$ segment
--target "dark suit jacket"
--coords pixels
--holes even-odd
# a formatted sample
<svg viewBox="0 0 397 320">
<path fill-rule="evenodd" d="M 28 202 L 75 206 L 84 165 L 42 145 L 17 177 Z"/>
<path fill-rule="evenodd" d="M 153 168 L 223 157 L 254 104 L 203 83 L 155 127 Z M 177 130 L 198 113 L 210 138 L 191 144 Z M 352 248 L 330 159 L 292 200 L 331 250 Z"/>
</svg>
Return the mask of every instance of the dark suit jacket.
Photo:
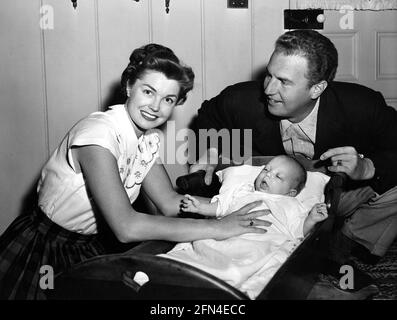
<svg viewBox="0 0 397 320">
<path fill-rule="evenodd" d="M 357 84 L 338 82 L 331 82 L 321 96 L 318 114 L 314 159 L 318 159 L 321 154 L 330 148 L 345 146 L 354 146 L 356 150 L 372 160 L 376 169 L 375 177 L 369 183 L 379 194 L 397 185 L 397 125 L 397 111 L 387 106 L 381 93 Z M 194 125 L 194 129 L 252 129 L 252 155 L 277 155 L 285 153 L 282 143 L 279 124 L 279 119 L 268 113 L 261 82 L 251 81 L 236 84 L 226 88 L 218 96 L 203 102 Z M 243 141 L 241 136 L 239 141 Z"/>
</svg>

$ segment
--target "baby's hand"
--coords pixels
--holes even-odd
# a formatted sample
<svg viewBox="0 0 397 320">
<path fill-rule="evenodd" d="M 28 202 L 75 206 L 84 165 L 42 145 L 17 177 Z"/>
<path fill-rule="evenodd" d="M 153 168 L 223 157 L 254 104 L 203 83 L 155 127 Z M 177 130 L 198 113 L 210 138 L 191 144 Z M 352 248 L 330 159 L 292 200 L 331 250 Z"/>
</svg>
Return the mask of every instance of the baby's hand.
<svg viewBox="0 0 397 320">
<path fill-rule="evenodd" d="M 201 205 L 200 201 L 195 198 L 194 197 L 187 194 L 186 194 L 184 199 L 181 200 L 181 210 L 184 212 L 200 213 L 200 205 Z"/>
<path fill-rule="evenodd" d="M 309 219 L 316 223 L 324 220 L 328 217 L 327 208 L 327 207 L 325 203 L 317 203 L 312 209 L 309 214 Z"/>
</svg>

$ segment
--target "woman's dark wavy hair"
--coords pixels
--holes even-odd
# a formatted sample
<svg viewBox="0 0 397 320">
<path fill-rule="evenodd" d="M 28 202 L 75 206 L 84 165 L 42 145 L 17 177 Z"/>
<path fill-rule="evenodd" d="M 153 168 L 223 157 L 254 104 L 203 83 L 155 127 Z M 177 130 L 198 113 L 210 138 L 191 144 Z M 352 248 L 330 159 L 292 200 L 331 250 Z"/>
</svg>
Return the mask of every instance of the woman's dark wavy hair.
<svg viewBox="0 0 397 320">
<path fill-rule="evenodd" d="M 122 92 L 125 96 L 127 84 L 132 87 L 136 80 L 141 78 L 146 71 L 155 71 L 163 73 L 167 78 L 178 82 L 180 86 L 180 90 L 177 104 L 183 104 L 187 97 L 187 93 L 193 88 L 194 78 L 194 73 L 191 68 L 181 63 L 172 50 L 162 45 L 151 43 L 134 50 L 130 56 L 128 65 L 122 74 L 121 81 Z"/>
<path fill-rule="evenodd" d="M 308 71 L 305 76 L 309 81 L 309 87 L 325 79 L 329 84 L 334 78 L 337 70 L 338 62 L 338 53 L 333 43 L 326 37 L 314 30 L 293 30 L 285 33 L 278 38 L 275 45 L 275 51 L 283 53 L 286 55 L 298 55 L 306 58 L 308 62 Z"/>
</svg>

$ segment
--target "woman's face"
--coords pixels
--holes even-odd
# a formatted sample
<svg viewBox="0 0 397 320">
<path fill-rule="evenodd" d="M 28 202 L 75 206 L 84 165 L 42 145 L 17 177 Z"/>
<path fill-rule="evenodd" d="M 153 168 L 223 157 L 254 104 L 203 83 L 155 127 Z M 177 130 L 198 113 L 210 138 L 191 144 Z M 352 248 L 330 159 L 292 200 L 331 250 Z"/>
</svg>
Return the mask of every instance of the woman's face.
<svg viewBox="0 0 397 320">
<path fill-rule="evenodd" d="M 171 115 L 174 108 L 178 100 L 180 89 L 179 83 L 175 80 L 168 79 L 163 73 L 155 71 L 147 71 L 139 78 L 138 78 L 132 86 L 127 86 L 127 94 L 128 98 L 126 103 L 126 107 L 129 114 L 139 136 L 144 131 L 158 127 L 167 121 Z"/>
</svg>

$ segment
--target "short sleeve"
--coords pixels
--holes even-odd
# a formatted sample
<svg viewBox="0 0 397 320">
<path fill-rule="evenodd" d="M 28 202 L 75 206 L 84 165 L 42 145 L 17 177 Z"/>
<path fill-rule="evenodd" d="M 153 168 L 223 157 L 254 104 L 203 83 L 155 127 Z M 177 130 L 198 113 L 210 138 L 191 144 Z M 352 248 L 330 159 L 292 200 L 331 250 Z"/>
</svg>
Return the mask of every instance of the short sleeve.
<svg viewBox="0 0 397 320">
<path fill-rule="evenodd" d="M 68 135 L 67 146 L 68 161 L 71 167 L 75 170 L 71 151 L 72 147 L 94 145 L 100 146 L 108 150 L 118 159 L 120 155 L 120 139 L 118 136 L 117 132 L 113 127 L 110 121 L 103 117 L 95 116 L 95 113 L 89 117 L 82 120 L 72 128 Z"/>
</svg>

